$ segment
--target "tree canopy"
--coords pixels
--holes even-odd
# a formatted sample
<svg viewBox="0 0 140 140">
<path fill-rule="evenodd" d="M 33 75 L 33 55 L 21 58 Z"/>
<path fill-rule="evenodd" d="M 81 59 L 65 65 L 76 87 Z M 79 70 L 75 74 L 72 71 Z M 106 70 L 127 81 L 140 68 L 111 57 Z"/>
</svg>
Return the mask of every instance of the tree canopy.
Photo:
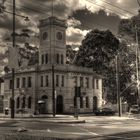
<svg viewBox="0 0 140 140">
<path fill-rule="evenodd" d="M 110 64 L 110 62 L 117 52 L 119 45 L 119 40 L 108 30 L 104 31 L 96 30 L 98 29 L 94 30 L 93 30 L 87 34 L 85 38 L 82 42 L 82 44 L 80 47 L 79 51 L 77 55 L 76 62 L 77 65 L 80 65 L 88 67 L 92 67 L 94 71 L 101 74 L 105 72 L 108 68 Z"/>
</svg>

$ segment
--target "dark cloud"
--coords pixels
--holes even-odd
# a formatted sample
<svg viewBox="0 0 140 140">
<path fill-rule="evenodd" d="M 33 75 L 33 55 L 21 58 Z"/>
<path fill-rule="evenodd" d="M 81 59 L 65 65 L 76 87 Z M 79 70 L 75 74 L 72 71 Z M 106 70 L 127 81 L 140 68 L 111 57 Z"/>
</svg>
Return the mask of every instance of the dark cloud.
<svg viewBox="0 0 140 140">
<path fill-rule="evenodd" d="M 120 17 L 114 14 L 110 15 L 107 15 L 107 13 L 105 11 L 101 10 L 99 12 L 93 13 L 91 12 L 87 9 L 83 9 L 81 10 L 77 10 L 77 11 L 73 13 L 73 17 L 81 22 L 81 26 L 78 27 L 82 29 L 88 29 L 86 30 L 98 28 L 99 29 L 107 29 L 111 30 L 114 34 L 117 34 L 118 30 L 118 26 L 120 21 Z"/>
</svg>

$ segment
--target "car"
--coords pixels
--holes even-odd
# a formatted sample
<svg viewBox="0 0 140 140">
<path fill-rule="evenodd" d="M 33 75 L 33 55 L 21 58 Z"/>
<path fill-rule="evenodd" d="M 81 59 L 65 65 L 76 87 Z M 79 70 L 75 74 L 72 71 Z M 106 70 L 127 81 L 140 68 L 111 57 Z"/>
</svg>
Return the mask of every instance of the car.
<svg viewBox="0 0 140 140">
<path fill-rule="evenodd" d="M 110 108 L 102 108 L 98 109 L 94 111 L 95 115 L 98 115 L 96 116 L 101 115 L 115 115 L 115 111 Z"/>
<path fill-rule="evenodd" d="M 140 109 L 138 105 L 132 105 L 130 108 L 130 112 L 136 114 L 138 114 L 140 111 Z"/>
</svg>

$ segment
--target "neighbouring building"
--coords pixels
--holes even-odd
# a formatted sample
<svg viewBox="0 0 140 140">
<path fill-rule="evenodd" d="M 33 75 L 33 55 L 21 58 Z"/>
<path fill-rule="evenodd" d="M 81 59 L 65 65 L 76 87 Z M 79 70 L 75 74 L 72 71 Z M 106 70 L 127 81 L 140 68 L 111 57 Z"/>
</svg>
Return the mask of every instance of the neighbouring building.
<svg viewBox="0 0 140 140">
<path fill-rule="evenodd" d="M 93 112 L 94 109 L 101 107 L 102 103 L 102 78 L 95 73 L 92 69 L 88 68 L 75 66 L 76 65 L 66 64 L 66 29 L 67 27 L 65 21 L 59 19 L 55 17 L 49 17 L 49 18 L 41 20 L 39 25 L 40 35 L 39 60 L 39 64 L 20 69 L 15 71 L 15 111 L 17 114 L 19 110 L 24 109 L 25 112 L 32 114 L 37 112 L 41 113 L 39 114 L 52 113 L 53 108 L 52 92 L 52 84 L 54 79 L 55 96 L 56 106 L 56 113 L 73 113 L 74 109 L 75 99 L 74 100 L 75 92 L 75 86 L 81 86 L 81 95 L 78 99 L 78 107 L 80 113 L 88 113 Z M 6 73 L 4 81 L 4 108 L 10 108 L 10 101 L 12 90 L 12 80 L 11 73 Z M 54 75 L 53 72 L 53 67 L 54 69 Z"/>
</svg>

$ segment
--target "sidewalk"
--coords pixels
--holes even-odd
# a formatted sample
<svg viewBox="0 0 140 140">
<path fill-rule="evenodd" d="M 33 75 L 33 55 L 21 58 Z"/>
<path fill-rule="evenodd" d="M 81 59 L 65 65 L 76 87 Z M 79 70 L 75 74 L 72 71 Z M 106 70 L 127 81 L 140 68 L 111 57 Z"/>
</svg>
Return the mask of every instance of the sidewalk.
<svg viewBox="0 0 140 140">
<path fill-rule="evenodd" d="M 55 115 L 55 117 L 53 117 L 53 116 L 49 114 L 43 115 L 27 116 L 22 115 L 20 116 L 15 116 L 15 117 L 14 119 L 10 118 L 10 116 L 8 115 L 0 114 L 0 120 L 2 121 L 4 120 L 9 121 L 13 120 L 18 121 L 23 121 L 21 120 L 26 121 L 43 121 L 47 122 L 60 123 L 85 123 L 85 119 L 83 119 L 80 117 L 76 118 L 72 115 Z"/>
<path fill-rule="evenodd" d="M 22 121 L 41 121 L 57 123 L 82 123 L 91 122 L 97 120 L 104 119 L 105 121 L 110 120 L 114 121 L 117 120 L 139 120 L 140 118 L 140 114 L 136 114 L 130 115 L 126 114 L 121 117 L 117 116 L 118 115 L 112 116 L 96 116 L 93 114 L 79 114 L 78 118 L 76 118 L 72 115 L 55 115 L 55 117 L 54 117 L 50 114 L 42 115 L 28 116 L 23 116 L 25 115 L 19 116 L 17 116 L 13 119 L 11 119 L 9 115 L 0 114 L 0 119 L 1 121 L 5 120 L 9 121 L 13 120 L 18 121 L 24 120 Z"/>
</svg>

